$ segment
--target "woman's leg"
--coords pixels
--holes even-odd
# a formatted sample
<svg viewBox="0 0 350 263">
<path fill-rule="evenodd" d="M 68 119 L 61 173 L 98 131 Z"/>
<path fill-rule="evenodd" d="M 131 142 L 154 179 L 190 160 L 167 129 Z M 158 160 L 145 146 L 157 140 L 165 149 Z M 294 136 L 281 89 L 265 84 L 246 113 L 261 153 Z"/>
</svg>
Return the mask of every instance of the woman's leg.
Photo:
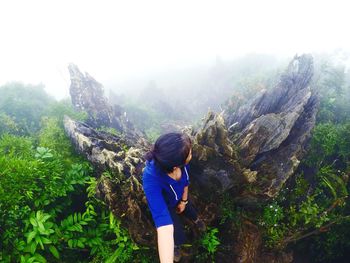
<svg viewBox="0 0 350 263">
<path fill-rule="evenodd" d="M 185 234 L 182 223 L 179 216 L 176 212 L 176 209 L 174 208 L 169 208 L 169 210 L 171 217 L 173 221 L 174 233 L 174 242 L 175 246 L 179 246 L 185 243 Z"/>
<path fill-rule="evenodd" d="M 189 201 L 186 206 L 184 212 L 183 212 L 186 217 L 195 222 L 196 220 L 197 222 L 198 216 L 197 212 L 196 210 L 190 201 Z"/>
<path fill-rule="evenodd" d="M 192 204 L 191 202 L 188 202 L 184 211 L 184 215 L 195 223 L 195 224 L 200 231 L 204 232 L 206 229 L 205 223 L 199 218 L 196 210 Z"/>
</svg>

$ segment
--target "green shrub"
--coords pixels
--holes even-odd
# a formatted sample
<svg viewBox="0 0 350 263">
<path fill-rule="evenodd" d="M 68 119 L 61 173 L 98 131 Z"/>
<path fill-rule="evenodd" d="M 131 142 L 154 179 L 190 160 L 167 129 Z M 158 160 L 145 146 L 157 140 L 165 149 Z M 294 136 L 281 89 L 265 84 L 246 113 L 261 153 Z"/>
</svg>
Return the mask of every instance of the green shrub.
<svg viewBox="0 0 350 263">
<path fill-rule="evenodd" d="M 209 259 L 211 262 L 215 262 L 214 258 L 220 244 L 220 240 L 218 239 L 217 235 L 219 232 L 218 228 L 207 228 L 207 229 L 203 236 L 199 242 L 200 246 L 204 251 L 205 252 L 197 256 L 197 259 L 201 261 L 208 262 Z"/>
</svg>

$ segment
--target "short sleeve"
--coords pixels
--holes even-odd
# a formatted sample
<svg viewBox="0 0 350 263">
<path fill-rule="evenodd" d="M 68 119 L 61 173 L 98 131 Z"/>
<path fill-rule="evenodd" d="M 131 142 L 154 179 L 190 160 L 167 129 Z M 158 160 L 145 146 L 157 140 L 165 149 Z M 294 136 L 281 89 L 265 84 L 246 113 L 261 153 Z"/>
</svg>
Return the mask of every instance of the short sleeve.
<svg viewBox="0 0 350 263">
<path fill-rule="evenodd" d="M 147 201 L 155 224 L 157 228 L 161 226 L 173 224 L 169 211 L 163 196 L 162 194 L 162 190 L 160 184 L 152 178 L 145 178 L 145 175 L 143 181 L 143 186 Z"/>
</svg>

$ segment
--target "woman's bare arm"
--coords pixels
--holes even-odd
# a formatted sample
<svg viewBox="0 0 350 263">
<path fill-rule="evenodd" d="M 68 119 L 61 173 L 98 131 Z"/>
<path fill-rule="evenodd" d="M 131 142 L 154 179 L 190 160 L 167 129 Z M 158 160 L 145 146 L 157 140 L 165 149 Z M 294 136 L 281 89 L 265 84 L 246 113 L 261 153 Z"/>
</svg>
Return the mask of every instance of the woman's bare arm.
<svg viewBox="0 0 350 263">
<path fill-rule="evenodd" d="M 163 226 L 157 228 L 158 246 L 159 257 L 161 263 L 173 263 L 174 247 L 174 240 L 173 235 L 174 229 L 172 223 L 171 225 L 167 225 Z"/>
</svg>

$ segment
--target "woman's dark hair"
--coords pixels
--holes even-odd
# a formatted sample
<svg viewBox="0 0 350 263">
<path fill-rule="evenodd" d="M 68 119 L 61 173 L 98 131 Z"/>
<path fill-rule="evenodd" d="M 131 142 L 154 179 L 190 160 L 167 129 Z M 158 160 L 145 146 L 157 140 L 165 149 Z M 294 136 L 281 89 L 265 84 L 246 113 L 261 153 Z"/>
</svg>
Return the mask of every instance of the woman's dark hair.
<svg viewBox="0 0 350 263">
<path fill-rule="evenodd" d="M 190 152 L 191 148 L 191 140 L 189 136 L 184 133 L 173 132 L 171 133 L 163 134 L 157 139 L 152 148 L 146 155 L 146 159 L 150 162 L 153 158 L 155 160 L 156 164 L 160 166 L 160 168 L 166 172 L 172 172 L 174 167 L 180 167 L 184 165 L 187 158 Z"/>
</svg>

